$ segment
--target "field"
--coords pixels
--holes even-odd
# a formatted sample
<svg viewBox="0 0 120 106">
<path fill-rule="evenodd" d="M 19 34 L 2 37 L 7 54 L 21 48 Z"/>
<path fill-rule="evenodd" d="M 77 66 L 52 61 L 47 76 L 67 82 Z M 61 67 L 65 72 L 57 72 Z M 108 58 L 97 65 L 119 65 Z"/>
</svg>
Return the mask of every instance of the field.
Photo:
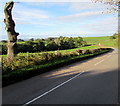
<svg viewBox="0 0 120 106">
<path fill-rule="evenodd" d="M 99 48 L 99 46 L 93 45 L 92 46 L 88 46 L 76 48 L 72 49 L 62 50 L 57 50 L 62 53 L 66 52 L 70 52 L 80 49 L 84 50 L 91 49 L 95 49 Z M 54 53 L 56 51 L 48 51 L 44 52 L 37 52 L 39 53 L 43 54 L 41 53 L 47 53 L 45 52 L 50 53 Z M 28 53 L 23 53 L 19 53 L 19 55 L 27 55 Z M 38 54 L 36 53 L 30 53 L 28 54 Z M 5 54 L 4 56 L 6 56 Z"/>
<path fill-rule="evenodd" d="M 86 41 L 87 41 L 88 44 L 92 44 L 97 45 L 100 43 L 102 46 L 107 47 L 116 47 L 117 49 L 117 40 L 115 39 L 110 39 L 110 36 L 104 36 L 102 37 L 86 37 L 82 38 Z"/>
<path fill-rule="evenodd" d="M 85 50 L 90 49 L 96 49 L 100 47 L 96 45 L 91 45 L 93 46 L 88 46 L 82 47 L 71 49 L 64 50 L 60 50 L 58 51 L 62 53 L 66 52 L 70 52 L 71 50 L 71 52 L 76 50 L 79 49 Z M 39 53 L 40 54 L 48 52 L 46 53 L 54 53 L 56 51 L 46 51 L 46 52 L 42 52 L 30 53 L 29 52 L 25 53 L 18 53 L 18 57 L 19 56 L 25 55 L 23 56 L 30 54 L 38 54 Z M 6 55 L 2 55 L 2 57 L 6 57 Z"/>
</svg>

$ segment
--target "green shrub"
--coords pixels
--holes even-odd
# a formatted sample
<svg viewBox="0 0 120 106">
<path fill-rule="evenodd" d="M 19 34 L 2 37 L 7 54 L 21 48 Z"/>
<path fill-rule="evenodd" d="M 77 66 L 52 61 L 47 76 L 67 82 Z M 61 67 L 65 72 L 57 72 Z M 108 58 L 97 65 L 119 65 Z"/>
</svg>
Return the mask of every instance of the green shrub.
<svg viewBox="0 0 120 106">
<path fill-rule="evenodd" d="M 29 52 L 31 53 L 44 51 L 59 50 L 57 49 L 62 50 L 71 49 L 73 48 L 86 46 L 85 45 L 88 43 L 81 38 L 83 37 L 73 37 L 75 38 L 69 37 L 58 37 L 56 38 L 51 38 L 43 39 L 31 40 L 31 39 L 27 41 L 22 42 L 18 42 L 17 45 L 17 52 L 20 53 L 20 52 L 23 53 Z M 0 44 L 1 48 L 2 46 L 2 50 L 0 50 L 1 53 L 2 51 L 2 54 L 7 54 L 7 46 L 6 48 L 7 43 L 4 43 Z"/>
<path fill-rule="evenodd" d="M 36 53 L 30 54 L 30 53 L 19 55 L 16 57 L 12 63 L 6 61 L 6 58 L 2 58 L 2 69 L 3 73 L 2 74 L 3 86 L 17 82 L 34 76 L 39 74 L 50 70 L 53 69 L 63 66 L 82 60 L 99 55 L 100 54 L 105 53 L 111 50 L 110 48 L 107 49 L 101 50 L 99 49 L 99 52 L 96 52 L 93 54 L 90 53 L 90 50 L 86 50 L 85 53 L 86 54 L 78 55 L 76 51 L 60 53 L 59 52 L 58 50 L 56 55 L 56 53 Z M 96 50 L 98 51 L 97 48 Z"/>
<path fill-rule="evenodd" d="M 90 52 L 90 50 L 84 50 L 83 49 L 82 54 L 89 54 Z"/>
<path fill-rule="evenodd" d="M 79 55 L 83 56 L 82 55 L 84 56 L 84 54 L 92 54 L 99 53 L 99 52 L 104 50 L 108 50 L 110 49 L 101 48 L 100 49 L 84 50 L 82 50 L 82 54 L 80 50 L 79 52 L 80 52 L 78 55 L 78 51 L 74 50 L 76 51 L 63 52 L 61 53 L 60 51 L 56 51 L 53 53 L 46 53 L 48 52 L 42 53 L 36 53 L 30 54 L 32 53 L 22 54 L 18 54 L 17 56 L 11 64 L 11 62 L 7 62 L 6 57 L 2 57 L 2 62 L 1 60 L 2 66 L 2 68 L 3 74 L 8 73 L 12 71 L 20 69 L 25 67 L 37 65 L 41 65 L 45 64 L 49 62 L 54 62 L 52 61 L 60 60 L 60 61 L 67 58 L 72 57 L 79 56 Z"/>
<path fill-rule="evenodd" d="M 89 51 L 93 54 L 99 51 L 96 49 L 92 49 Z"/>
<path fill-rule="evenodd" d="M 19 55 L 13 60 L 12 64 L 11 62 L 7 62 L 7 61 L 6 57 L 2 57 L 2 69 L 3 73 L 10 72 L 14 70 L 22 68 L 28 66 L 37 65 L 41 65 L 53 60 L 58 59 L 62 59 L 63 57 L 66 58 L 64 57 L 69 57 L 69 56 L 74 54 L 70 53 L 72 54 L 67 53 L 66 55 L 66 53 L 62 54 L 62 53 L 58 51 L 54 53 L 37 53 L 33 54 L 27 53 L 27 55 L 25 54 L 26 55 L 21 54 L 23 55 Z"/>
</svg>

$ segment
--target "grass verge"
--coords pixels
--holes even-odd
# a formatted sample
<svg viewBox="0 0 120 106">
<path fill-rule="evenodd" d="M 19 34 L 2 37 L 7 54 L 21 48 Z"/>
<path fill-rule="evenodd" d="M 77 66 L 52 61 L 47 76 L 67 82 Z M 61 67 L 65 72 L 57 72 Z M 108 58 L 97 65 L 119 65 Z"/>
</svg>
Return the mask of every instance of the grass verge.
<svg viewBox="0 0 120 106">
<path fill-rule="evenodd" d="M 109 48 L 107 50 L 103 50 L 93 54 L 85 54 L 72 57 L 68 57 L 64 59 L 60 59 L 48 62 L 48 63 L 42 65 L 38 65 L 30 66 L 16 70 L 13 71 L 2 76 L 2 85 L 3 87 L 17 82 L 27 79 L 34 76 L 38 75 L 42 73 L 47 72 L 54 69 L 64 66 L 69 65 L 69 64 L 77 62 L 83 60 L 90 58 L 95 57 L 101 54 L 107 53 L 108 52 L 113 50 Z"/>
</svg>

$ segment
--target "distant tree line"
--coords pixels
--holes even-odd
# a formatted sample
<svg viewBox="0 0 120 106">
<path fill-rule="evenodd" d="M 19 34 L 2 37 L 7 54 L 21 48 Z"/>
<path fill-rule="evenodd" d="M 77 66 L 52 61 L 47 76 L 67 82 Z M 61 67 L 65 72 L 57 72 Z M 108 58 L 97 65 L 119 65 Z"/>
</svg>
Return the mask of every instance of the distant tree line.
<svg viewBox="0 0 120 106">
<path fill-rule="evenodd" d="M 36 52 L 47 51 L 58 50 L 62 50 L 75 48 L 85 46 L 87 45 L 87 42 L 82 39 L 84 38 L 80 37 L 56 37 L 58 38 L 53 38 L 41 39 L 37 39 L 35 40 L 32 38 L 27 41 L 21 40 L 23 39 L 18 39 L 18 45 L 17 49 L 18 53 L 21 52 L 25 53 L 28 52 Z M 1 43 L 0 46 L 2 46 L 2 54 L 6 54 L 7 52 L 6 41 L 5 40 L 0 42 L 4 42 L 5 43 Z"/>
<path fill-rule="evenodd" d="M 118 39 L 118 34 L 116 33 L 111 36 L 110 35 L 110 39 Z"/>
</svg>

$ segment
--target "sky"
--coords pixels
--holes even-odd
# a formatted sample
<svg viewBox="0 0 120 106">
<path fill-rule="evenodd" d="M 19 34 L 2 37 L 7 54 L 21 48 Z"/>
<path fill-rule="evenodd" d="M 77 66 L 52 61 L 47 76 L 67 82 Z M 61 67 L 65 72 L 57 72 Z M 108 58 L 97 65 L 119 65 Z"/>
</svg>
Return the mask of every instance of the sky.
<svg viewBox="0 0 120 106">
<path fill-rule="evenodd" d="M 12 12 L 13 18 L 16 24 L 15 30 L 20 33 L 19 34 L 18 39 L 28 39 L 32 38 L 36 39 L 38 38 L 57 37 L 61 36 L 74 37 L 79 36 L 83 37 L 100 36 L 110 36 L 118 32 L 118 17 L 117 13 L 109 13 L 109 8 L 111 8 L 110 5 L 105 4 L 101 3 L 94 3 L 90 1 L 82 2 L 68 2 L 70 1 L 62 2 L 53 2 L 55 1 L 47 2 L 38 0 L 34 0 L 34 2 L 31 0 L 27 0 L 27 2 L 24 1 L 26 0 L 19 0 L 15 1 L 15 3 Z M 0 3 L 0 11 L 2 14 L 0 17 L 0 21 L 1 39 L 7 39 L 7 35 L 5 29 L 4 31 L 5 24 L 3 23 L 4 15 L 3 10 L 5 3 L 8 0 L 4 0 L 6 1 Z"/>
</svg>

